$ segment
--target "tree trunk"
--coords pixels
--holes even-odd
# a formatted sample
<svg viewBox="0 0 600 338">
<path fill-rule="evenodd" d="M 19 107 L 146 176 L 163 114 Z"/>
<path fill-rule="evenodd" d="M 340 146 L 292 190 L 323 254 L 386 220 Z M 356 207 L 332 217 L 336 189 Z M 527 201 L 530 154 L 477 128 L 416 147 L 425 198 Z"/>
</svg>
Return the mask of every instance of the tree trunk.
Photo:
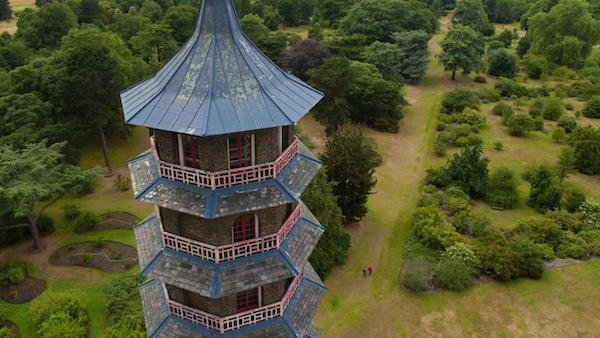
<svg viewBox="0 0 600 338">
<path fill-rule="evenodd" d="M 106 140 L 104 131 L 102 126 L 100 126 L 99 129 L 100 134 L 101 138 L 105 163 L 107 170 L 105 176 L 111 176 L 113 175 L 112 168 L 108 152 L 108 148 Z"/>
<path fill-rule="evenodd" d="M 452 81 L 456 80 L 455 79 L 456 69 L 453 69 L 452 74 Z"/>
<path fill-rule="evenodd" d="M 30 216 L 28 219 L 29 227 L 33 241 L 33 244 L 35 250 L 40 249 L 41 245 L 41 241 L 35 218 Z"/>
</svg>

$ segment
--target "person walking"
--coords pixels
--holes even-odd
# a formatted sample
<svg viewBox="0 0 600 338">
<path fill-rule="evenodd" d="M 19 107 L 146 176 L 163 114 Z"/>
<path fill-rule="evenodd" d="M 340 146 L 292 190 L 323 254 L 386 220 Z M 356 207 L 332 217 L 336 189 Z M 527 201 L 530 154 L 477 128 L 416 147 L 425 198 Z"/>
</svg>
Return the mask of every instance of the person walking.
<svg viewBox="0 0 600 338">
<path fill-rule="evenodd" d="M 372 275 L 373 270 L 372 266 L 369 266 L 368 269 L 368 274 L 371 275 Z"/>
<path fill-rule="evenodd" d="M 367 268 L 368 267 L 364 266 L 362 271 L 363 275 L 363 277 L 366 277 L 367 272 Z"/>
</svg>

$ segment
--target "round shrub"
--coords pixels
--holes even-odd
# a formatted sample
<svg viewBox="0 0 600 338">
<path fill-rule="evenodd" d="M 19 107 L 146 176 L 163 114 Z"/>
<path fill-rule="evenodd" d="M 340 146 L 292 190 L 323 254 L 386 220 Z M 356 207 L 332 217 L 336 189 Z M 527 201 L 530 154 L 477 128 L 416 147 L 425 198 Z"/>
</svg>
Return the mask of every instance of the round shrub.
<svg viewBox="0 0 600 338">
<path fill-rule="evenodd" d="M 561 127 L 557 127 L 557 128 L 553 130 L 552 134 L 552 138 L 554 142 L 559 143 L 563 143 L 566 139 L 566 133 L 565 129 Z"/>
<path fill-rule="evenodd" d="M 483 84 L 487 83 L 487 78 L 484 76 L 480 75 L 476 75 L 474 78 L 474 82 Z"/>
<path fill-rule="evenodd" d="M 97 224 L 98 224 L 99 220 L 98 216 L 94 213 L 89 211 L 85 211 L 78 217 L 77 222 L 78 227 L 94 228 Z"/>
<path fill-rule="evenodd" d="M 511 106 L 507 103 L 508 102 L 502 101 L 498 103 L 492 108 L 492 113 L 497 116 L 514 115 L 514 112 Z"/>
<path fill-rule="evenodd" d="M 505 44 L 501 41 L 494 39 L 495 40 L 491 40 L 488 45 L 488 51 L 489 53 L 495 50 L 502 49 L 505 47 Z"/>
<path fill-rule="evenodd" d="M 541 278 L 544 270 L 542 256 L 537 247 L 532 241 L 524 237 L 518 237 L 512 240 L 511 245 L 519 271 L 519 275 L 537 279 Z"/>
<path fill-rule="evenodd" d="M 76 219 L 81 215 L 81 211 L 79 207 L 77 205 L 71 204 L 67 204 L 63 206 L 62 207 L 63 215 L 67 220 L 72 221 Z"/>
<path fill-rule="evenodd" d="M 494 206 L 499 206 L 506 209 L 512 209 L 518 202 L 519 198 L 518 183 L 515 174 L 509 169 L 505 167 L 500 167 L 495 169 L 494 169 L 490 175 L 488 182 L 487 194 L 487 198 L 490 204 Z"/>
<path fill-rule="evenodd" d="M 445 144 L 438 139 L 434 142 L 433 147 L 434 153 L 439 157 L 443 157 L 445 156 L 447 152 L 447 148 Z"/>
<path fill-rule="evenodd" d="M 448 125 L 447 124 L 447 123 L 440 121 L 438 121 L 438 123 L 436 127 L 437 132 L 438 131 L 442 131 L 446 129 Z"/>
<path fill-rule="evenodd" d="M 6 326 L 5 326 L 1 328 L 0 329 L 0 338 L 14 338 L 15 336 L 13 330 Z"/>
<path fill-rule="evenodd" d="M 499 92 L 501 96 L 507 97 L 511 95 L 512 88 L 514 84 L 514 80 L 504 78 L 500 78 L 495 84 L 495 89 Z"/>
<path fill-rule="evenodd" d="M 434 276 L 434 281 L 437 286 L 448 290 L 457 291 L 461 291 L 470 287 L 473 283 L 472 277 L 468 267 L 460 261 L 454 260 L 442 260 L 439 265 Z"/>
<path fill-rule="evenodd" d="M 417 292 L 422 292 L 428 290 L 430 287 L 433 276 L 435 272 L 435 265 L 432 259 L 422 256 L 419 256 L 405 261 L 401 277 L 403 285 L 410 290 Z"/>
<path fill-rule="evenodd" d="M 528 132 L 534 129 L 535 125 L 534 126 L 534 121 L 530 116 L 523 114 L 519 114 L 509 118 L 506 124 L 510 135 L 519 137 L 524 135 Z"/>
<path fill-rule="evenodd" d="M 480 267 L 480 263 L 473 250 L 467 245 L 459 242 L 452 246 L 447 248 L 442 254 L 441 257 L 442 262 L 447 261 L 458 261 L 465 265 L 470 273 L 475 276 L 479 274 Z"/>
<path fill-rule="evenodd" d="M 580 206 L 579 211 L 581 214 L 583 224 L 586 228 L 593 229 L 600 229 L 600 205 L 594 202 L 588 202 L 585 202 Z"/>
<path fill-rule="evenodd" d="M 590 257 L 590 251 L 588 246 L 586 242 L 581 238 L 573 233 L 567 232 L 556 251 L 557 256 L 563 258 L 570 257 L 575 259 L 586 260 Z"/>
<path fill-rule="evenodd" d="M 445 216 L 436 208 L 432 207 L 427 207 L 425 208 L 420 208 L 414 213 L 412 221 L 416 237 L 419 239 L 419 242 L 429 248 L 437 250 L 452 246 L 456 240 L 456 234 L 453 226 L 447 223 Z"/>
<path fill-rule="evenodd" d="M 566 208 L 568 212 L 573 213 L 577 211 L 586 201 L 586 199 L 585 194 L 578 190 L 569 190 L 565 192 L 564 200 L 565 208 Z"/>
<path fill-rule="evenodd" d="M 536 56 L 532 54 L 529 54 L 524 57 L 524 62 L 527 74 L 530 79 L 540 79 L 543 74 L 547 73 L 548 66 L 547 62 L 545 58 Z"/>
<path fill-rule="evenodd" d="M 542 116 L 543 101 L 540 99 L 535 99 L 530 106 L 529 112 L 530 116 L 534 117 Z"/>
<path fill-rule="evenodd" d="M 580 237 L 588 244 L 588 248 L 591 254 L 596 256 L 600 255 L 600 230 L 584 230 L 586 231 L 582 231 L 577 235 Z"/>
<path fill-rule="evenodd" d="M 482 270 L 493 278 L 499 280 L 505 281 L 510 280 L 518 276 L 519 271 L 516 262 L 513 251 L 503 235 L 496 229 L 487 228 L 480 236 L 480 245 L 477 246 L 477 255 L 481 261 Z"/>
<path fill-rule="evenodd" d="M 518 84 L 515 83 L 511 88 L 510 96 L 515 96 L 518 98 L 522 97 L 527 96 L 529 92 L 527 88 L 525 86 Z"/>
<path fill-rule="evenodd" d="M 495 76 L 501 76 L 509 78 L 513 78 L 516 74 L 518 70 L 517 61 L 517 57 L 513 54 L 507 49 L 503 48 L 491 50 L 488 54 L 488 65 L 489 63 L 488 74 Z"/>
<path fill-rule="evenodd" d="M 466 108 L 460 113 L 453 115 L 454 122 L 462 124 L 467 124 L 471 126 L 475 126 L 477 130 L 481 129 L 486 123 L 485 117 L 477 110 L 470 108 Z"/>
<path fill-rule="evenodd" d="M 542 113 L 544 118 L 549 120 L 558 121 L 564 113 L 564 106 L 561 99 L 554 97 L 548 97 L 543 100 Z"/>
<path fill-rule="evenodd" d="M 537 250 L 539 251 L 543 260 L 548 261 L 553 261 L 555 258 L 555 254 L 553 249 L 550 245 L 543 243 L 536 243 Z"/>
<path fill-rule="evenodd" d="M 87 329 L 88 317 L 83 307 L 78 300 L 69 295 L 62 296 L 50 296 L 34 301 L 31 308 L 31 319 L 37 330 L 39 337 L 49 338 L 52 337 L 85 337 Z"/>
<path fill-rule="evenodd" d="M 544 129 L 544 118 L 541 116 L 539 116 L 533 119 L 534 123 L 534 128 L 532 129 L 539 131 L 543 131 Z"/>
<path fill-rule="evenodd" d="M 555 248 L 557 248 L 563 239 L 563 232 L 560 226 L 552 220 L 546 219 L 536 220 L 533 219 L 518 223 L 516 227 L 511 230 L 511 234 L 524 235 L 536 243 L 543 244 L 547 244 Z"/>
<path fill-rule="evenodd" d="M 445 114 L 460 113 L 466 108 L 479 109 L 479 98 L 476 92 L 461 88 L 458 88 L 451 91 L 445 93 L 442 102 L 442 107 L 441 112 Z"/>
<path fill-rule="evenodd" d="M 567 134 L 568 134 L 574 131 L 577 127 L 577 122 L 575 118 L 571 116 L 566 115 L 561 117 L 558 121 L 558 122 L 557 126 L 563 128 Z"/>
<path fill-rule="evenodd" d="M 600 118 L 600 96 L 594 96 L 591 98 L 586 102 L 582 112 L 585 117 L 592 118 Z"/>
<path fill-rule="evenodd" d="M 25 275 L 25 263 L 18 261 L 8 261 L 0 268 L 2 271 L 0 275 L 0 282 L 5 286 L 15 286 L 20 284 L 24 281 Z"/>
</svg>

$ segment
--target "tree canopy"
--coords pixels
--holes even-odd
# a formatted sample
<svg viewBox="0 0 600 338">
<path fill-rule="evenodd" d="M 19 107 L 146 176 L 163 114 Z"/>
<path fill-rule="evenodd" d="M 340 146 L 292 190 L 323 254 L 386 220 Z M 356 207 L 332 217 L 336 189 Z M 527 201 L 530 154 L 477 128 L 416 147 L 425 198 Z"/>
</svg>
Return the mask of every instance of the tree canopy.
<svg viewBox="0 0 600 338">
<path fill-rule="evenodd" d="M 575 165 L 578 170 L 585 174 L 592 175 L 600 174 L 600 128 L 596 128 L 589 126 L 584 127 L 578 127 L 572 134 L 570 140 L 570 144 L 575 153 Z"/>
<path fill-rule="evenodd" d="M 12 16 L 12 10 L 10 5 L 9 0 L 0 0 L 0 20 L 7 20 L 11 18 Z"/>
<path fill-rule="evenodd" d="M 179 5 L 174 7 L 169 8 L 162 19 L 162 22 L 168 25 L 173 31 L 173 37 L 180 45 L 190 38 L 195 28 L 196 18 L 198 14 L 198 9 L 189 5 Z"/>
<path fill-rule="evenodd" d="M 283 52 L 279 60 L 279 64 L 285 69 L 289 71 L 296 76 L 304 80 L 308 80 L 308 75 L 306 74 L 309 69 L 316 68 L 322 65 L 325 60 L 331 56 L 331 55 L 327 49 L 317 41 L 308 39 L 299 42 Z"/>
<path fill-rule="evenodd" d="M 458 0 L 457 3 L 455 12 L 451 22 L 454 24 L 460 24 L 469 27 L 485 36 L 490 36 L 494 34 L 494 28 L 489 21 L 481 0 Z"/>
<path fill-rule="evenodd" d="M 500 48 L 488 52 L 488 74 L 495 76 L 500 76 L 508 78 L 514 78 L 518 70 L 517 59 L 515 55 L 506 48 Z"/>
<path fill-rule="evenodd" d="M 78 19 L 76 15 L 70 7 L 62 3 L 50 3 L 36 11 L 29 9 L 23 11 L 17 23 L 18 30 L 16 36 L 22 38 L 29 47 L 38 50 L 44 48 L 55 48 L 59 46 L 62 37 L 68 33 L 70 29 L 77 27 L 78 23 Z"/>
<path fill-rule="evenodd" d="M 468 73 L 475 70 L 479 70 L 483 68 L 483 63 L 482 59 L 485 49 L 485 43 L 480 33 L 475 31 L 469 27 L 460 24 L 456 24 L 451 26 L 450 30 L 441 43 L 442 51 L 437 58 L 444 67 L 446 71 L 452 71 L 452 78 L 454 81 L 456 72 L 460 68 L 463 72 Z"/>
</svg>

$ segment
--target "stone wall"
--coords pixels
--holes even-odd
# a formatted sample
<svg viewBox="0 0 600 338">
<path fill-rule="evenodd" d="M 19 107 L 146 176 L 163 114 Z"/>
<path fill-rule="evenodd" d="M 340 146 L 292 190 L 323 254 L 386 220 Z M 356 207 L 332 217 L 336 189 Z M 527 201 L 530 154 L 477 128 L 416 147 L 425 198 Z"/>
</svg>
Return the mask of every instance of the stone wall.
<svg viewBox="0 0 600 338">
<path fill-rule="evenodd" d="M 242 215 L 239 214 L 211 220 L 198 217 L 168 209 L 160 208 L 163 225 L 166 231 L 191 239 L 216 246 L 232 244 L 232 230 L 234 222 Z M 259 222 L 259 236 L 263 237 L 277 232 L 290 214 L 293 209 L 292 204 L 286 204 L 281 206 L 260 210 L 253 212 L 258 216 Z"/>
<path fill-rule="evenodd" d="M 197 294 L 171 285 L 167 285 L 167 289 L 169 294 L 169 299 L 191 307 L 220 317 L 224 317 L 236 314 L 236 294 L 231 295 L 215 299 L 208 298 Z M 284 280 L 262 286 L 262 305 L 264 306 L 279 302 L 282 298 L 291 282 L 291 280 Z"/>
<path fill-rule="evenodd" d="M 225 170 L 229 169 L 228 164 L 227 139 L 231 135 L 224 135 L 201 138 L 197 139 L 199 151 L 202 155 L 200 159 L 199 169 L 213 172 Z M 279 136 L 278 128 L 272 128 L 253 131 L 255 135 L 255 163 L 258 164 L 272 162 L 279 156 L 279 148 L 278 144 Z M 166 162 L 180 164 L 179 157 L 179 153 L 176 133 L 163 131 L 155 129 L 154 133 L 160 159 Z M 293 141 L 294 135 L 293 126 L 285 126 L 282 131 L 283 141 L 282 151 Z"/>
</svg>

